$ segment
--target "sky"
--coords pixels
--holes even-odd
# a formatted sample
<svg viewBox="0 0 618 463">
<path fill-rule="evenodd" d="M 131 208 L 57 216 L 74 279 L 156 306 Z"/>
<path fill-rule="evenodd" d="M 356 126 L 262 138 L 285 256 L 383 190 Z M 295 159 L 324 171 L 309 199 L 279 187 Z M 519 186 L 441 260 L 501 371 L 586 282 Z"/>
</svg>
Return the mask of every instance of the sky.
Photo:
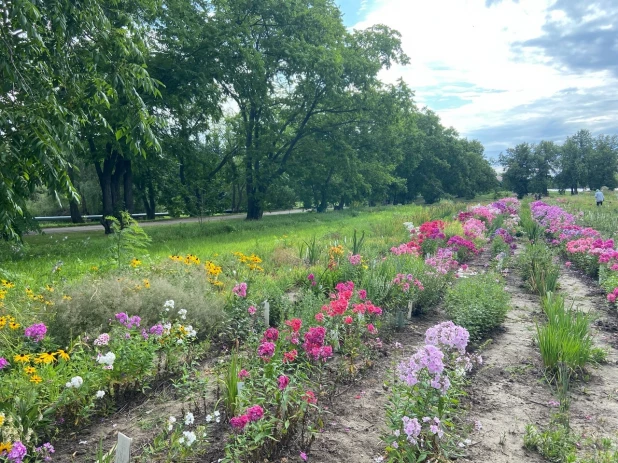
<svg viewBox="0 0 618 463">
<path fill-rule="evenodd" d="M 343 12 L 345 25 L 359 30 L 375 24 L 384 24 L 400 32 L 404 51 L 410 58 L 410 64 L 383 71 L 381 79 L 392 84 L 401 76 L 416 93 L 416 102 L 437 112 L 446 126 L 453 126 L 463 136 L 482 141 L 488 158 L 496 158 L 500 152 L 519 143 L 546 140 L 560 142 L 581 129 L 588 129 L 594 134 L 618 134 L 618 0 L 336 0 Z"/>
</svg>

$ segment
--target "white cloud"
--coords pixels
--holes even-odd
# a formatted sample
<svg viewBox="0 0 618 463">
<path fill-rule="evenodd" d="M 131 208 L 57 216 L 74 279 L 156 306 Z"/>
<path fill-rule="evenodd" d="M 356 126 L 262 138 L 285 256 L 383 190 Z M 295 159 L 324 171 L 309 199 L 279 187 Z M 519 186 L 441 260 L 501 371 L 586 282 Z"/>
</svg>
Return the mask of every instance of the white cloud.
<svg viewBox="0 0 618 463">
<path fill-rule="evenodd" d="M 547 21 L 568 25 L 572 20 L 562 12 L 550 9 L 556 0 L 521 0 L 517 3 L 506 0 L 488 7 L 485 0 L 379 0 L 354 28 L 364 28 L 381 22 L 401 32 L 404 50 L 411 59 L 411 64 L 404 67 L 399 66 L 383 72 L 383 80 L 393 82 L 401 76 L 417 93 L 417 103 L 430 106 L 433 99 L 456 96 L 471 102 L 461 107 L 437 111 L 446 125 L 452 125 L 464 135 L 519 120 L 524 121 L 533 119 L 538 115 L 531 107 L 530 112 L 513 113 L 512 109 L 557 96 L 564 89 L 577 88 L 579 92 L 606 86 L 615 79 L 609 71 L 576 73 L 560 67 L 536 48 L 514 49 L 514 44 L 540 37 Z M 602 18 L 603 10 L 591 8 L 588 12 L 590 18 Z M 586 119 L 594 120 L 600 115 L 592 114 Z M 468 83 L 467 88 L 457 84 Z"/>
</svg>

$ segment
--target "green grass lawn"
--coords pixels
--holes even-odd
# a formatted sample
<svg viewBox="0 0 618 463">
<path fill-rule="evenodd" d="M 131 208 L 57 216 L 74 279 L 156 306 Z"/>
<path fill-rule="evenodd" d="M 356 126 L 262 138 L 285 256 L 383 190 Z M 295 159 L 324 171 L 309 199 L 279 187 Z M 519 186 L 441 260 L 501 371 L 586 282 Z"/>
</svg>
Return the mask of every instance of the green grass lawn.
<svg viewBox="0 0 618 463">
<path fill-rule="evenodd" d="M 172 254 L 184 255 L 190 253 L 198 255 L 201 259 L 232 252 L 255 253 L 262 256 L 271 253 L 276 245 L 297 248 L 314 237 L 323 245 L 347 242 L 351 239 L 354 229 L 366 233 L 366 246 L 386 246 L 391 240 L 394 245 L 406 239 L 407 233 L 402 223 L 411 220 L 421 212 L 425 216 L 430 209 L 415 205 L 351 210 L 321 214 L 312 213 L 264 217 L 261 221 L 249 222 L 240 219 L 209 223 L 187 223 L 154 227 L 145 230 L 153 241 L 143 253 L 137 256 L 145 262 L 156 262 Z M 98 232 L 52 233 L 25 237 L 23 249 L 15 253 L 6 243 L 1 246 L 0 271 L 3 277 L 29 285 L 41 285 L 73 280 L 92 272 L 91 268 L 95 266 L 103 270 L 109 262 L 110 238 Z M 56 273 L 51 272 L 59 262 L 63 262 L 61 271 Z M 441 208 L 448 212 L 452 208 Z"/>
</svg>

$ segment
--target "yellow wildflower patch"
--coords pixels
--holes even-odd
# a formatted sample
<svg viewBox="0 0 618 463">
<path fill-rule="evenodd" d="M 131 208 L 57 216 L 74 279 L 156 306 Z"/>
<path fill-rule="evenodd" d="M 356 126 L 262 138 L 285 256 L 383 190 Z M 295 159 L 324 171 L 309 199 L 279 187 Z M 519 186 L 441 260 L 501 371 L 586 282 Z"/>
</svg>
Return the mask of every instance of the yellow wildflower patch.
<svg viewBox="0 0 618 463">
<path fill-rule="evenodd" d="M 142 265 L 142 261 L 136 258 L 133 258 L 130 262 L 130 266 L 134 268 L 136 268 Z"/>
<path fill-rule="evenodd" d="M 14 360 L 15 362 L 19 362 L 26 363 L 30 361 L 30 355 L 28 354 L 17 354 L 14 356 Z"/>
<path fill-rule="evenodd" d="M 48 283 L 45 287 L 46 290 L 50 292 L 54 292 L 54 288 L 50 285 Z"/>
<path fill-rule="evenodd" d="M 0 329 L 4 328 L 6 326 L 7 322 L 7 318 L 5 316 L 1 316 L 0 319 Z"/>
<path fill-rule="evenodd" d="M 60 349 L 55 353 L 59 356 L 58 357 L 66 361 L 70 360 L 70 356 L 64 350 Z"/>
<path fill-rule="evenodd" d="M 15 287 L 15 285 L 13 282 L 6 280 L 2 279 L 1 281 L 0 279 L 0 286 L 4 287 L 5 288 L 10 289 Z"/>
<path fill-rule="evenodd" d="M 151 285 L 148 279 L 144 279 L 143 282 L 143 286 L 148 289 L 152 286 Z"/>
<path fill-rule="evenodd" d="M 41 377 L 38 375 L 32 375 L 30 378 L 30 382 L 32 382 L 36 384 L 41 383 L 43 381 Z"/>
<path fill-rule="evenodd" d="M 37 369 L 31 366 L 28 366 L 24 368 L 25 373 L 29 375 L 35 374 Z"/>
<path fill-rule="evenodd" d="M 4 289 L 0 289 L 0 300 L 5 299 L 6 295 L 8 292 L 8 291 Z"/>
</svg>

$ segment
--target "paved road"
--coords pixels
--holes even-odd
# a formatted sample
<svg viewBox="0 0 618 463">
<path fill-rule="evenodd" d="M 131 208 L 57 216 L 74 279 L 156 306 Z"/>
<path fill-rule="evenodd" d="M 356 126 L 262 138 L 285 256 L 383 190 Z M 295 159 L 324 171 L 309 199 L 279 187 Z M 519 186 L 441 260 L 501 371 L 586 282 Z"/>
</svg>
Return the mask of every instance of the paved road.
<svg viewBox="0 0 618 463">
<path fill-rule="evenodd" d="M 94 224 L 92 225 L 88 225 L 68 227 L 60 227 L 42 228 L 41 231 L 48 234 L 61 233 L 100 231 L 104 230 L 101 224 Z M 192 218 L 161 220 L 154 221 L 140 222 L 139 223 L 141 227 L 146 227 L 177 224 L 184 223 L 192 223 L 199 222 L 201 218 L 193 217 Z M 225 215 L 209 217 L 205 217 L 201 219 L 204 222 L 210 222 L 226 220 L 241 219 L 245 218 L 247 214 L 228 214 L 230 215 Z M 265 212 L 263 216 L 280 215 L 285 215 L 305 212 L 307 210 L 299 209 L 293 209 L 291 210 L 269 212 Z"/>
</svg>

